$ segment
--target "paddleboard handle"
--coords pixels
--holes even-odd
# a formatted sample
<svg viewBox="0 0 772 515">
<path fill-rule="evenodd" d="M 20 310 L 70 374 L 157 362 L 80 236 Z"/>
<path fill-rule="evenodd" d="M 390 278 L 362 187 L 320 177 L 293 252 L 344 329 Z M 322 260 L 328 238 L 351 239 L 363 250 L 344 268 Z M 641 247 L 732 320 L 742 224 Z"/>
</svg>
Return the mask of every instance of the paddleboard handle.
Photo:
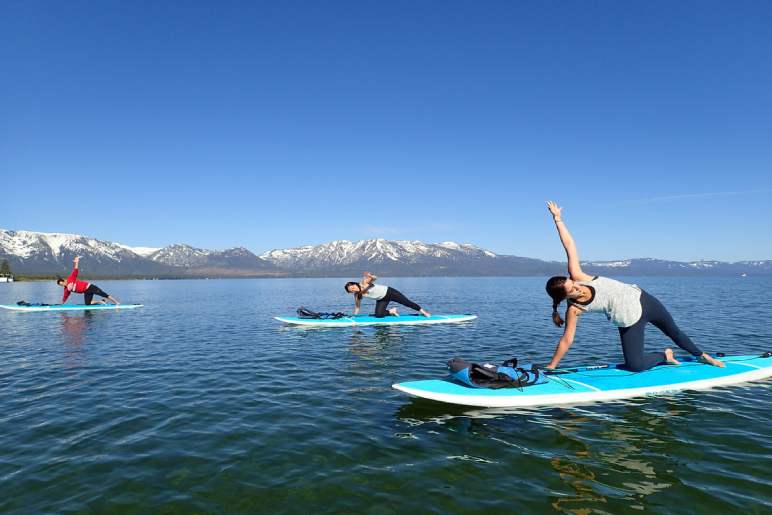
<svg viewBox="0 0 772 515">
<path fill-rule="evenodd" d="M 725 357 L 726 355 L 725 353 L 721 352 L 717 352 L 716 355 L 718 357 Z"/>
</svg>

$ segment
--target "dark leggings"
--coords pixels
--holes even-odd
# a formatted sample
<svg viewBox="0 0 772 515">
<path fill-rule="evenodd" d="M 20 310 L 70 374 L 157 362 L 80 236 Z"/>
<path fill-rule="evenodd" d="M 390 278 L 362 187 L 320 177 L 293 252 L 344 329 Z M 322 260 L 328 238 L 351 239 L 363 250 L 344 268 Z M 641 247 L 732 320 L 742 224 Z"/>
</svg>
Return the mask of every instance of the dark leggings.
<svg viewBox="0 0 772 515">
<path fill-rule="evenodd" d="M 394 288 L 388 287 L 386 294 L 384 297 L 376 302 L 375 313 L 374 317 L 381 318 L 387 316 L 388 314 L 387 308 L 390 301 L 394 301 L 402 305 L 420 312 L 421 307 L 407 298 L 400 292 Z"/>
<path fill-rule="evenodd" d="M 97 286 L 93 284 L 90 284 L 84 293 L 84 303 L 87 305 L 91 305 L 94 295 L 98 295 L 104 298 L 106 298 L 110 296 L 102 290 Z"/>
<path fill-rule="evenodd" d="M 640 320 L 631 326 L 619 329 L 626 368 L 633 371 L 640 371 L 647 370 L 665 361 L 665 356 L 663 352 L 644 353 L 644 337 L 645 327 L 649 322 L 659 329 L 677 345 L 681 348 L 695 356 L 699 356 L 703 353 L 684 332 L 680 330 L 669 313 L 659 300 L 642 290 L 641 296 L 642 314 Z"/>
</svg>

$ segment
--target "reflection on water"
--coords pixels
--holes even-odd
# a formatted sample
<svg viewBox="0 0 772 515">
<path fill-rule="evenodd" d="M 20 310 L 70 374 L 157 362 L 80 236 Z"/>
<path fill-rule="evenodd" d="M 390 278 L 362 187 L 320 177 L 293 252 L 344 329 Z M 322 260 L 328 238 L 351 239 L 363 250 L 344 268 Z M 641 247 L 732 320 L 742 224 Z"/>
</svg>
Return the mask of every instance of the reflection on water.
<svg viewBox="0 0 772 515">
<path fill-rule="evenodd" d="M 420 439 L 430 432 L 446 431 L 483 437 L 504 447 L 546 462 L 562 486 L 560 495 L 550 495 L 550 504 L 555 510 L 570 513 L 606 512 L 610 491 L 617 501 L 626 500 L 630 509 L 644 509 L 643 499 L 681 483 L 673 474 L 674 463 L 660 458 L 681 443 L 678 433 L 671 428 L 671 422 L 677 420 L 683 425 L 692 417 L 700 416 L 698 408 L 690 402 L 687 395 L 648 401 L 637 400 L 612 402 L 595 406 L 544 409 L 502 408 L 472 408 L 436 403 L 422 399 L 411 399 L 396 410 L 395 420 L 411 429 L 399 436 Z M 525 428 L 532 433 L 539 433 L 529 445 L 522 432 L 511 433 L 512 427 Z"/>
<path fill-rule="evenodd" d="M 63 340 L 67 345 L 78 347 L 82 345 L 89 325 L 93 322 L 94 314 L 87 310 L 80 312 L 64 312 L 60 314 L 61 320 L 61 329 Z"/>
<path fill-rule="evenodd" d="M 352 329 L 348 338 L 348 349 L 351 354 L 360 360 L 377 365 L 384 365 L 398 353 L 403 340 L 403 329 L 398 326 L 370 326 L 372 327 L 356 328 Z M 355 360 L 351 366 L 361 366 L 367 364 L 362 362 L 357 363 Z"/>
<path fill-rule="evenodd" d="M 575 460 L 557 458 L 551 459 L 551 465 L 567 485 L 575 491 L 575 495 L 569 495 L 558 497 L 552 497 L 551 502 L 552 507 L 559 511 L 578 514 L 590 513 L 595 510 L 590 506 L 598 503 L 603 504 L 607 502 L 605 497 L 597 493 L 590 482 L 595 480 L 595 474 L 588 468 L 578 462 L 582 453 L 577 453 Z M 600 509 L 596 505 L 595 509 Z"/>
<path fill-rule="evenodd" d="M 93 324 L 94 320 L 94 313 L 86 310 L 80 312 L 63 312 L 58 314 L 60 318 L 62 341 L 66 349 L 65 362 L 65 366 L 70 369 L 80 368 L 85 364 L 84 355 L 84 347 L 89 330 L 89 326 Z"/>
</svg>

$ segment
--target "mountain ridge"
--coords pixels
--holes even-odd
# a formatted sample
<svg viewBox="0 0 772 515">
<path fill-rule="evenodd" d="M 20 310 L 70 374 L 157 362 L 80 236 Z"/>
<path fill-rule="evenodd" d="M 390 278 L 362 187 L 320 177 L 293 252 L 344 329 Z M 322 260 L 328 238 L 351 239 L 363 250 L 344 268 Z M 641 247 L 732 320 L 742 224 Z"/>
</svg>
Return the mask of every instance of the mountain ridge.
<svg viewBox="0 0 772 515">
<path fill-rule="evenodd" d="M 82 267 L 92 276 L 203 277 L 358 276 L 364 269 L 371 269 L 381 275 L 404 276 L 524 276 L 561 274 L 565 272 L 565 263 L 518 256 L 498 254 L 470 243 L 445 242 L 429 243 L 417 240 L 388 240 L 380 238 L 357 240 L 336 240 L 321 244 L 269 250 L 258 256 L 242 246 L 221 250 L 202 249 L 183 243 L 170 244 L 164 247 L 132 247 L 118 243 L 76 234 L 0 230 L 0 259 L 8 259 L 15 274 L 36 275 L 62 274 L 69 269 L 72 258 L 77 254 L 83 257 Z M 772 260 L 751 260 L 732 262 L 709 260 L 682 262 L 651 258 L 636 258 L 605 261 L 588 260 L 581 263 L 587 273 L 605 275 L 772 275 Z"/>
</svg>

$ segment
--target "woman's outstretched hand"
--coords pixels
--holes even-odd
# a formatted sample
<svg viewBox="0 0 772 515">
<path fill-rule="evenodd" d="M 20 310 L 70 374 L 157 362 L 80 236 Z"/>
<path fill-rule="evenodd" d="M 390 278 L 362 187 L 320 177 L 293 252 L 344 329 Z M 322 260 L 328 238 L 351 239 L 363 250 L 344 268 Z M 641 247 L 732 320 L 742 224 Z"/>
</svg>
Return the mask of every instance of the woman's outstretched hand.
<svg viewBox="0 0 772 515">
<path fill-rule="evenodd" d="M 562 209 L 554 202 L 552 201 L 548 201 L 547 204 L 548 209 L 552 215 L 554 220 L 560 220 L 562 215 L 561 213 Z"/>
</svg>

